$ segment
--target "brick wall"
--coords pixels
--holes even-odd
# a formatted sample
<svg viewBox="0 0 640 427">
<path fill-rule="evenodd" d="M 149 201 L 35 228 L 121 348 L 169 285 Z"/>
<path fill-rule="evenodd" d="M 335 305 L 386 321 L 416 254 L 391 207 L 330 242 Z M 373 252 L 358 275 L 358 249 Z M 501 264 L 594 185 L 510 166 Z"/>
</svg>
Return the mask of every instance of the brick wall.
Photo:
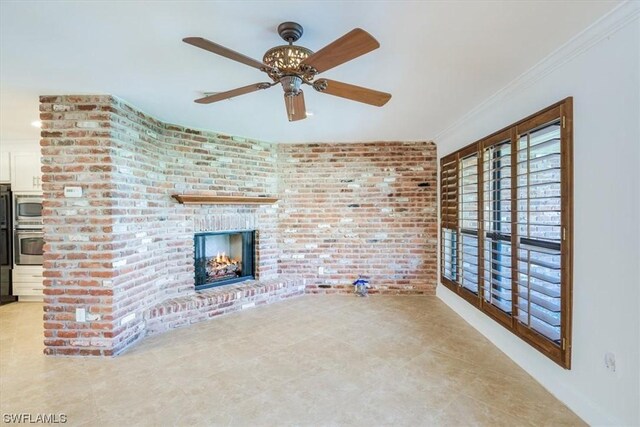
<svg viewBox="0 0 640 427">
<path fill-rule="evenodd" d="M 276 149 L 273 144 L 188 129 L 159 122 L 112 96 L 64 96 L 60 97 L 41 97 L 43 176 L 45 231 L 45 352 L 51 354 L 111 355 L 117 353 L 144 334 L 143 312 L 150 306 L 169 298 L 194 292 L 193 267 L 193 232 L 207 219 L 205 227 L 212 230 L 257 229 L 259 245 L 258 276 L 267 279 L 277 274 L 276 223 L 276 207 L 186 206 L 177 204 L 169 195 L 177 193 L 196 194 L 211 191 L 224 195 L 272 195 L 276 193 Z M 63 187 L 83 186 L 84 196 L 78 199 L 64 199 Z M 89 322 L 75 323 L 75 309 L 79 307 L 88 308 Z"/>
<path fill-rule="evenodd" d="M 278 239 L 281 250 L 279 269 L 281 273 L 300 276 L 306 280 L 307 292 L 317 293 L 353 292 L 352 282 L 360 273 L 370 278 L 373 293 L 412 294 L 434 294 L 436 282 L 437 213 L 436 208 L 436 144 L 421 142 L 382 142 L 349 144 L 311 144 L 279 145 L 279 181 L 282 200 L 278 223 L 279 228 Z"/>
<path fill-rule="evenodd" d="M 252 283 L 249 298 L 266 291 L 257 303 L 284 298 L 302 292 L 297 282 L 279 278 L 291 276 L 305 280 L 312 292 L 351 292 L 350 282 L 360 273 L 369 275 L 377 293 L 434 293 L 436 253 L 435 146 L 430 143 L 399 143 L 280 145 L 189 129 L 161 122 L 110 96 L 43 96 L 41 100 L 45 250 L 45 353 L 55 355 L 114 355 L 149 332 L 147 322 L 154 320 L 154 330 L 163 330 L 159 307 L 179 305 L 190 323 L 218 313 L 202 306 L 216 298 L 195 295 L 193 271 L 193 232 L 208 230 L 257 229 L 258 233 L 257 275 L 260 283 Z M 267 206 L 186 206 L 177 204 L 170 195 L 208 193 L 243 196 L 280 195 L 281 202 Z M 63 198 L 64 186 L 82 186 L 83 198 Z M 75 322 L 75 308 L 87 308 L 88 322 Z M 172 310 L 170 320 L 176 325 L 183 323 Z"/>
<path fill-rule="evenodd" d="M 111 215 L 114 204 L 110 196 L 117 188 L 112 182 L 110 123 L 111 108 L 107 97 L 97 96 L 70 99 L 61 103 L 54 97 L 42 97 L 40 106 L 43 128 L 41 133 L 43 185 L 44 198 L 43 207 L 45 242 L 44 270 L 45 302 L 44 311 L 45 345 L 47 354 L 77 354 L 79 345 L 86 345 L 87 351 L 83 354 L 104 354 L 101 349 L 110 347 L 113 318 L 113 288 L 102 285 L 113 277 L 112 262 L 118 256 L 111 232 L 116 219 Z M 63 186 L 82 184 L 85 196 L 81 199 L 63 199 Z M 75 323 L 74 307 L 88 307 L 91 323 Z M 84 104 L 74 105 L 75 101 L 83 100 Z"/>
</svg>

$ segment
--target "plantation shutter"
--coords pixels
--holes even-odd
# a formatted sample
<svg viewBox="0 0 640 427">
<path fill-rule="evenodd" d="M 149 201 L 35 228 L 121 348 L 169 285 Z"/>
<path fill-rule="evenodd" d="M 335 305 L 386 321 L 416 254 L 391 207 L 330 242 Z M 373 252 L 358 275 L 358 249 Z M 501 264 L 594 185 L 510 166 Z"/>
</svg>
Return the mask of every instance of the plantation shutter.
<svg viewBox="0 0 640 427">
<path fill-rule="evenodd" d="M 566 310 L 567 300 L 570 296 L 567 291 L 565 259 L 569 251 L 565 245 L 566 231 L 565 218 L 567 191 L 568 170 L 565 131 L 567 123 L 561 107 L 520 124 L 517 128 L 517 231 L 518 237 L 517 260 L 517 329 L 523 334 L 528 336 L 548 353 L 561 355 L 566 348 L 567 328 L 563 323 L 567 321 Z"/>
<path fill-rule="evenodd" d="M 478 244 L 478 154 L 475 152 L 460 159 L 459 164 L 459 210 L 458 214 L 461 255 L 461 263 L 460 286 L 474 294 L 478 294 L 479 261 L 478 258 L 479 251 Z"/>
<path fill-rule="evenodd" d="M 442 225 L 441 232 L 441 262 L 442 266 L 441 270 L 443 279 L 449 280 L 451 285 L 457 280 L 458 274 L 457 252 L 458 202 L 458 166 L 457 155 L 444 157 L 441 161 L 441 221 Z"/>
<path fill-rule="evenodd" d="M 483 242 L 483 281 L 483 309 L 501 321 L 509 323 L 512 312 L 513 291 L 512 282 L 513 273 L 512 244 L 512 203 L 513 199 L 512 190 L 512 152 L 511 133 L 507 131 L 489 140 L 484 142 L 483 159 L 482 217 Z"/>
<path fill-rule="evenodd" d="M 572 288 L 571 283 L 572 245 L 571 241 L 572 195 L 572 100 L 569 98 L 444 158 L 441 162 L 441 282 L 565 368 L 570 368 L 571 308 Z"/>
</svg>

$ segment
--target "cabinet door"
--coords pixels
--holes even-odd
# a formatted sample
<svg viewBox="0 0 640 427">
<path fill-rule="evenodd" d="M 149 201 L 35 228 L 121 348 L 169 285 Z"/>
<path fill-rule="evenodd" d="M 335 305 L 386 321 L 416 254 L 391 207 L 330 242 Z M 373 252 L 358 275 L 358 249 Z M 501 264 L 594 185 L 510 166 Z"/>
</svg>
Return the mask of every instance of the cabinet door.
<svg viewBox="0 0 640 427">
<path fill-rule="evenodd" d="M 35 282 L 14 282 L 12 285 L 13 290 L 12 294 L 19 297 L 24 296 L 43 296 L 43 292 L 44 288 L 41 283 Z"/>
<path fill-rule="evenodd" d="M 23 296 L 34 297 L 42 297 L 44 288 L 43 283 L 43 268 L 40 266 L 16 266 L 13 271 L 13 295 L 21 297 Z"/>
<path fill-rule="evenodd" d="M 41 182 L 41 159 L 39 153 L 12 153 L 12 160 L 11 177 L 12 191 L 16 192 L 23 191 L 41 191 L 42 187 Z"/>
<path fill-rule="evenodd" d="M 11 181 L 10 155 L 10 152 L 0 152 L 0 182 L 7 183 Z"/>
</svg>

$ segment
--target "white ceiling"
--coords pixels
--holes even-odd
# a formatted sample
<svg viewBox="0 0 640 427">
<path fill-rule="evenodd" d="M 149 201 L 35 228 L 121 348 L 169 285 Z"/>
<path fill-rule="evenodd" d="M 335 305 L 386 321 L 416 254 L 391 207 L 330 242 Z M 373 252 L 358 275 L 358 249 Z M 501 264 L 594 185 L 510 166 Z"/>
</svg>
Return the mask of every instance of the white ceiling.
<svg viewBox="0 0 640 427">
<path fill-rule="evenodd" d="M 3 142 L 38 139 L 39 130 L 29 124 L 38 118 L 38 96 L 60 94 L 115 94 L 153 116 L 173 123 L 276 142 L 408 140 L 427 140 L 612 9 L 619 1 L 374 1 L 368 2 L 318 1 L 246 1 L 224 2 L 184 1 L 78 1 L 1 1 L 0 9 L 0 138 Z M 310 87 L 305 91 L 307 108 L 315 114 L 306 120 L 288 123 L 280 86 L 207 106 L 192 103 L 203 91 L 216 92 L 267 80 L 266 75 L 257 70 L 182 43 L 185 36 L 201 36 L 260 60 L 267 49 L 283 43 L 275 31 L 278 24 L 289 19 L 304 25 L 304 35 L 298 43 L 315 51 L 357 26 L 363 28 L 379 40 L 381 48 L 327 72 L 321 76 L 392 93 L 394 97 L 382 109 L 315 92 Z"/>
</svg>

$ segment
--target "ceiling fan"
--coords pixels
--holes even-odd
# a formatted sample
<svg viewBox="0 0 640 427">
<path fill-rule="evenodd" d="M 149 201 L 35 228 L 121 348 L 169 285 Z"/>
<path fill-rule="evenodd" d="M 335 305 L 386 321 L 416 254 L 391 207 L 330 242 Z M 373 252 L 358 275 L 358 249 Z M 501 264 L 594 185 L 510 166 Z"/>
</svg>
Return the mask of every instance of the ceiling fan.
<svg viewBox="0 0 640 427">
<path fill-rule="evenodd" d="M 183 39 L 184 42 L 266 72 L 273 82 L 261 82 L 223 92 L 211 94 L 195 100 L 196 103 L 207 104 L 235 97 L 256 91 L 269 88 L 280 83 L 283 88 L 288 121 L 304 120 L 307 116 L 303 92 L 301 88 L 303 84 L 312 86 L 316 91 L 380 107 L 384 105 L 391 98 L 391 94 L 323 78 L 314 80 L 318 74 L 356 58 L 378 48 L 380 44 L 370 34 L 359 28 L 354 29 L 315 53 L 306 47 L 292 45 L 303 35 L 303 26 L 294 22 L 284 22 L 278 26 L 278 34 L 289 44 L 268 49 L 261 62 L 200 37 L 188 37 Z"/>
</svg>

